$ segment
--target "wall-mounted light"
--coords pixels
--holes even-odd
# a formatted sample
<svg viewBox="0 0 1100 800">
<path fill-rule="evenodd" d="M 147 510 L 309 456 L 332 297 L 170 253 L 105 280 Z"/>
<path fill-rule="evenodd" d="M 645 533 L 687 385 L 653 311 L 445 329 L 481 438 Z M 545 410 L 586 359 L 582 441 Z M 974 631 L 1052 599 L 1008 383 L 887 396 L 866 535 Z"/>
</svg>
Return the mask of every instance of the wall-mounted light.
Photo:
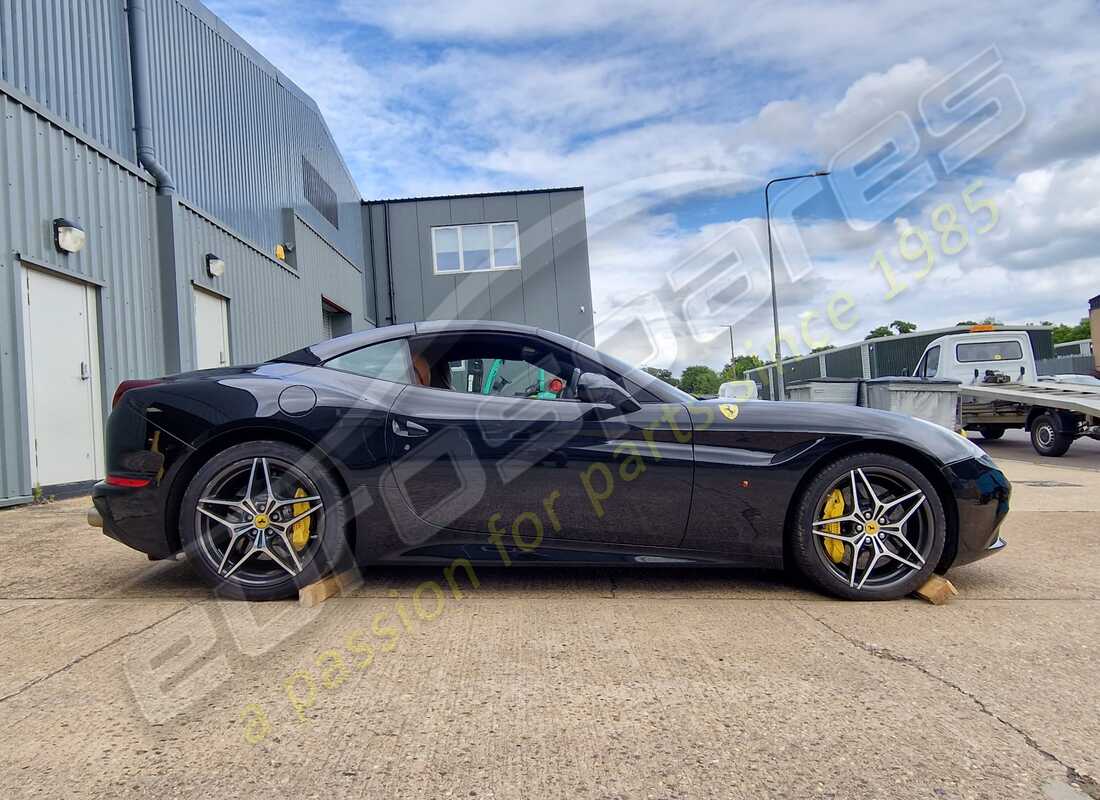
<svg viewBox="0 0 1100 800">
<path fill-rule="evenodd" d="M 288 255 L 294 251 L 294 246 L 291 244 L 286 244 L 280 243 L 275 246 L 274 250 L 275 256 L 278 260 L 285 261 Z"/>
<path fill-rule="evenodd" d="M 64 253 L 76 253 L 83 249 L 86 243 L 86 233 L 79 225 L 63 218 L 58 218 L 53 221 L 54 242 L 58 251 Z"/>
<path fill-rule="evenodd" d="M 207 273 L 214 278 L 218 278 L 224 275 L 226 266 L 224 260 L 212 253 L 208 253 L 205 258 Z"/>
</svg>

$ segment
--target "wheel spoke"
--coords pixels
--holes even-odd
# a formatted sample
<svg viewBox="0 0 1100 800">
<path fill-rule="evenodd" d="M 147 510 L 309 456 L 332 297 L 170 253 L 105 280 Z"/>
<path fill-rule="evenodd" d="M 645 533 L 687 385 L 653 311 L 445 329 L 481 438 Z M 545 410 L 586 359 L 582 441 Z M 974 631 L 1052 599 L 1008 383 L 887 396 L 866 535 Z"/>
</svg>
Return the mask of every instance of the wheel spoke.
<svg viewBox="0 0 1100 800">
<path fill-rule="evenodd" d="M 858 493 L 857 477 L 855 469 L 850 474 L 850 489 L 852 497 L 851 499 L 854 510 L 857 514 L 861 514 L 862 510 L 859 502 Z"/>
<path fill-rule="evenodd" d="M 888 502 L 882 505 L 882 512 L 889 510 L 915 497 L 919 497 L 922 499 L 913 507 L 915 508 L 920 505 L 920 502 L 923 502 L 923 494 L 921 490 L 917 489 L 901 497 Z"/>
<path fill-rule="evenodd" d="M 863 576 L 856 588 L 861 589 L 875 567 L 882 554 L 882 548 L 875 539 L 871 539 L 872 543 L 875 552 L 864 572 Z"/>
<path fill-rule="evenodd" d="M 241 501 L 237 500 L 226 500 L 210 497 L 205 498 L 200 498 L 197 502 L 201 504 L 215 505 L 228 507 L 243 510 Z"/>
<path fill-rule="evenodd" d="M 321 500 L 320 496 L 316 495 L 312 496 L 295 497 L 290 499 L 277 500 L 272 510 L 276 510 L 284 507 L 288 505 L 293 505 L 301 503 L 306 503 L 317 502 Z"/>
<path fill-rule="evenodd" d="M 851 561 L 851 566 L 849 580 L 850 587 L 854 587 L 858 561 L 860 550 L 866 537 L 864 534 L 860 539 L 853 543 L 853 553 Z"/>
<path fill-rule="evenodd" d="M 285 530 L 278 530 L 277 532 L 282 542 L 290 556 L 295 568 L 294 574 L 301 571 L 302 567 L 296 552 L 290 542 Z M 270 546 L 268 549 L 270 553 Z"/>
<path fill-rule="evenodd" d="M 814 534 L 823 538 L 835 540 L 850 543 L 863 534 L 857 534 L 846 536 L 818 530 L 813 530 Z"/>
<path fill-rule="evenodd" d="M 281 522 L 280 525 L 283 530 L 288 529 L 296 523 L 309 516 L 323 507 L 321 503 L 318 504 L 296 516 L 290 520 L 285 522 Z"/>
<path fill-rule="evenodd" d="M 236 530 L 231 535 L 230 541 L 227 545 L 224 553 L 218 568 L 218 573 L 222 575 L 229 557 L 241 536 L 246 532 L 243 530 Z"/>
<path fill-rule="evenodd" d="M 296 571 L 287 566 L 282 559 L 272 549 L 264 536 L 264 543 L 261 549 L 263 553 L 284 570 L 291 575 L 296 575 L 300 568 Z M 294 559 L 297 564 L 297 559 L 295 555 Z"/>
<path fill-rule="evenodd" d="M 837 523 L 848 522 L 857 522 L 861 521 L 852 514 L 841 516 L 821 519 L 813 521 L 811 526 L 816 527 Z"/>
<path fill-rule="evenodd" d="M 249 548 L 224 575 L 225 579 L 229 577 L 249 559 L 254 554 L 261 551 L 263 548 L 257 546 L 254 541 Z"/>
<path fill-rule="evenodd" d="M 881 503 L 872 485 L 861 467 L 854 470 L 859 476 L 866 489 L 875 510 L 881 507 Z"/>
<path fill-rule="evenodd" d="M 276 500 L 271 480 L 269 465 L 267 457 L 261 460 L 265 482 L 267 497 L 267 504 L 269 509 Z"/>
<path fill-rule="evenodd" d="M 260 459 L 253 459 L 251 465 L 247 484 L 245 492 L 245 499 L 255 508 L 256 506 L 253 500 L 253 492 L 257 463 Z"/>
<path fill-rule="evenodd" d="M 919 570 L 920 566 L 911 562 L 897 554 L 887 548 L 883 548 L 882 555 L 886 556 L 907 566 L 915 571 Z"/>
<path fill-rule="evenodd" d="M 896 527 L 900 530 L 901 528 L 908 520 L 921 506 L 925 501 L 925 495 L 920 494 L 918 501 L 905 513 L 901 519 L 894 523 L 891 523 L 891 527 Z"/>
<path fill-rule="evenodd" d="M 196 510 L 201 514 L 226 527 L 232 532 L 242 523 L 233 523 L 203 508 L 199 507 Z"/>
<path fill-rule="evenodd" d="M 897 538 L 906 546 L 919 562 L 922 566 L 925 561 L 923 557 L 920 553 L 900 530 L 889 529 L 884 528 L 883 531 L 888 534 Z"/>
</svg>

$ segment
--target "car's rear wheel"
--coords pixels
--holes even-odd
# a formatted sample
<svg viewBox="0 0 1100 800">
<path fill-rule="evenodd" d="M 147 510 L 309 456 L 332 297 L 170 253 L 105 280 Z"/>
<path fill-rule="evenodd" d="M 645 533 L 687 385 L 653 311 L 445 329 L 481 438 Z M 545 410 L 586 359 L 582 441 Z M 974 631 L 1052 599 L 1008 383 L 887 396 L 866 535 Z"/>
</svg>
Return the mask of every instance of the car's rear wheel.
<svg viewBox="0 0 1100 800">
<path fill-rule="evenodd" d="M 256 600 L 282 599 L 293 596 L 298 588 L 316 580 L 347 556 L 346 515 L 339 485 L 324 466 L 303 449 L 280 442 L 260 441 L 235 445 L 214 456 L 197 471 L 182 499 L 179 521 L 182 544 L 199 575 L 223 596 Z"/>
<path fill-rule="evenodd" d="M 1034 420 L 1031 427 L 1031 439 L 1034 449 L 1043 457 L 1060 457 L 1067 452 L 1073 441 L 1073 437 L 1059 431 L 1057 418 L 1052 413 L 1042 413 Z"/>
<path fill-rule="evenodd" d="M 940 498 L 927 477 L 918 469 L 897 457 L 879 453 L 861 453 L 844 457 L 824 467 L 809 484 L 799 499 L 794 518 L 794 529 L 790 531 L 792 556 L 801 572 L 822 591 L 849 599 L 879 600 L 899 598 L 916 590 L 927 580 L 941 556 L 946 538 L 946 519 Z"/>
</svg>

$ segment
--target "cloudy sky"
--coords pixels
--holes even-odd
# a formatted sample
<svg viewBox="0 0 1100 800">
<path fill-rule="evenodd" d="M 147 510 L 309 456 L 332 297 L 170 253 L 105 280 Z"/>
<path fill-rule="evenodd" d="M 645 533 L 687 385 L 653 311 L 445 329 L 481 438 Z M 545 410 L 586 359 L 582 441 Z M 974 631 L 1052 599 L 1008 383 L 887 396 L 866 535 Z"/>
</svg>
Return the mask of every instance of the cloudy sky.
<svg viewBox="0 0 1100 800">
<path fill-rule="evenodd" d="M 366 198 L 576 185 L 585 185 L 597 339 L 619 355 L 659 366 L 726 363 L 732 323 L 738 351 L 769 356 L 771 315 L 762 185 L 771 178 L 828 169 L 832 175 L 773 186 L 779 305 L 786 353 L 861 339 L 871 328 L 902 318 L 926 329 L 989 316 L 1005 322 L 1077 322 L 1100 287 L 1100 9 L 1095 2 L 900 2 L 856 3 L 537 0 L 405 0 L 399 3 L 364 0 L 208 0 L 208 5 L 317 100 Z"/>
</svg>

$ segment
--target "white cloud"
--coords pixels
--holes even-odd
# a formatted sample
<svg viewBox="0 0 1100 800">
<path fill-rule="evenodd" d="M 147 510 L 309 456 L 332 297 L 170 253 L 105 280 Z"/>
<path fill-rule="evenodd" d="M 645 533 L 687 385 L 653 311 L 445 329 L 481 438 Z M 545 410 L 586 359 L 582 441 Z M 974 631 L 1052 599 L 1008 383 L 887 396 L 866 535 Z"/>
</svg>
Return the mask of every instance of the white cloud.
<svg viewBox="0 0 1100 800">
<path fill-rule="evenodd" d="M 913 266 L 899 257 L 892 218 L 863 234 L 834 219 L 812 221 L 801 231 L 817 267 L 808 279 L 779 286 L 784 321 L 812 312 L 822 320 L 828 299 L 840 290 L 852 294 L 858 325 L 832 334 L 835 342 L 859 339 L 869 328 L 901 317 L 927 328 L 991 314 L 1005 320 L 1078 319 L 1085 298 L 1096 292 L 1100 133 L 1096 120 L 1100 66 L 1094 50 L 1100 31 L 1094 4 L 1081 0 L 1057 0 L 1036 13 L 1032 4 L 979 1 L 965 7 L 946 2 L 730 4 L 707 2 L 513 2 L 416 0 L 399 4 L 351 0 L 317 13 L 287 2 L 268 14 L 266 0 L 220 0 L 214 4 L 255 46 L 318 100 L 367 197 L 585 184 L 595 307 L 598 317 L 631 297 L 644 296 L 674 306 L 680 301 L 668 286 L 668 273 L 729 226 L 684 226 L 668 210 L 670 201 L 733 197 L 758 190 L 768 177 L 827 163 L 838 150 L 894 111 L 917 118 L 917 98 L 940 78 L 994 43 L 1026 101 L 1028 120 L 972 178 L 943 180 L 905 216 L 928 229 L 931 210 L 948 200 L 962 211 L 961 189 L 979 175 L 1000 206 L 999 226 L 954 258 L 940 257 L 928 281 L 912 282 Z M 675 363 L 724 363 L 729 346 L 723 335 L 703 342 L 674 318 Z M 880 248 L 913 285 L 887 301 L 883 279 L 870 262 Z M 766 307 L 738 323 L 737 337 L 760 350 L 770 336 L 770 312 Z"/>
</svg>

